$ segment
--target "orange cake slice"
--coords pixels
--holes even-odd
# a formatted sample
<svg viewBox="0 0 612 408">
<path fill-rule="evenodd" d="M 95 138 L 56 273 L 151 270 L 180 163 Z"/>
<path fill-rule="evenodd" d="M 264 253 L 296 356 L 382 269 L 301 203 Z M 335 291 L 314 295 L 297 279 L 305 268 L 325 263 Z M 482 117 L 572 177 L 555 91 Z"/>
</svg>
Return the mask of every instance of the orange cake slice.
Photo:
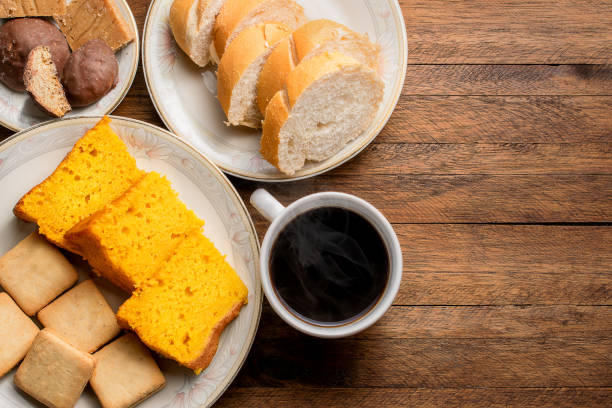
<svg viewBox="0 0 612 408">
<path fill-rule="evenodd" d="M 66 235 L 66 239 L 72 244 L 76 246 L 96 272 L 127 291 L 131 291 L 140 283 L 146 280 L 166 260 L 171 256 L 175 249 L 189 234 L 200 231 L 204 223 L 179 200 L 169 181 L 155 172 L 149 172 L 122 195 L 110 204 L 73 227 Z"/>
<path fill-rule="evenodd" d="M 50 176 L 23 196 L 14 208 L 14 215 L 26 221 L 39 224 L 39 231 L 53 243 L 66 249 L 77 252 L 76 248 L 64 239 L 64 234 L 72 227 L 124 193 L 128 188 L 145 174 L 136 167 L 136 162 L 129 154 L 124 143 L 114 132 L 109 125 L 111 120 L 105 116 L 99 123 L 78 140 L 73 148 Z"/>
<path fill-rule="evenodd" d="M 148 347 L 198 372 L 207 367 L 215 354 L 222 331 L 239 313 L 242 306 L 247 303 L 248 290 L 238 275 L 210 240 L 200 233 L 193 233 L 177 247 L 176 251 L 170 259 L 120 307 L 117 316 L 120 325 L 133 330 Z"/>
</svg>

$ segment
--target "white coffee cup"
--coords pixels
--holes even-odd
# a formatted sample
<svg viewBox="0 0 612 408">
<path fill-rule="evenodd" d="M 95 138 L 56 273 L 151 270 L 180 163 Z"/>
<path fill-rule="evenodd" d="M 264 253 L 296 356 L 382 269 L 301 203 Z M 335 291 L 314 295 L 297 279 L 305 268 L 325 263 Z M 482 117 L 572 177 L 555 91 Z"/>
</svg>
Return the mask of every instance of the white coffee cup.
<svg viewBox="0 0 612 408">
<path fill-rule="evenodd" d="M 313 194 L 300 199 L 285 207 L 264 189 L 258 189 L 252 194 L 250 199 L 251 203 L 271 224 L 265 236 L 262 246 L 260 260 L 261 279 L 264 292 L 273 309 L 282 319 L 297 330 L 310 335 L 323 338 L 337 338 L 350 336 L 368 328 L 381 318 L 391 305 L 398 292 L 402 276 L 402 254 L 398 239 L 392 227 L 388 221 L 377 209 L 367 202 L 357 197 L 348 194 L 333 192 L 328 192 Z M 280 233 L 293 219 L 304 213 L 322 207 L 338 207 L 352 211 L 360 215 L 367 220 L 376 228 L 386 247 L 389 257 L 389 275 L 387 284 L 377 303 L 361 317 L 341 325 L 320 325 L 300 318 L 290 311 L 279 297 L 273 287 L 270 276 L 269 264 L 272 247 Z"/>
</svg>

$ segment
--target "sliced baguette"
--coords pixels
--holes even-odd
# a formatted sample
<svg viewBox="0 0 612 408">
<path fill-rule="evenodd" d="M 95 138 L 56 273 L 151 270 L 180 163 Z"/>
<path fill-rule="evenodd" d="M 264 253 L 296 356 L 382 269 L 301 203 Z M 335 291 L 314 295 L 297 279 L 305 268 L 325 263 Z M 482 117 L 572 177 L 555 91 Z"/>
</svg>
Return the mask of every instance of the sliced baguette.
<svg viewBox="0 0 612 408">
<path fill-rule="evenodd" d="M 258 24 L 268 22 L 275 22 L 284 24 L 292 30 L 295 30 L 306 22 L 306 18 L 302 7 L 292 0 L 227 0 L 221 9 L 216 19 L 214 30 L 214 50 L 211 51 L 211 55 L 220 60 L 228 46 L 240 32 L 249 27 Z"/>
<path fill-rule="evenodd" d="M 371 124 L 382 100 L 384 88 L 384 84 L 375 71 L 349 56 L 339 53 L 329 53 L 325 52 L 317 55 L 299 64 L 288 76 L 286 90 L 279 91 L 272 99 L 266 111 L 261 142 L 261 150 L 263 157 L 287 175 L 292 175 L 304 166 L 306 160 L 321 161 L 333 156 L 349 142 L 357 137 Z"/>
<path fill-rule="evenodd" d="M 175 0 L 171 7 L 169 17 L 169 23 L 175 39 L 180 48 L 189 56 L 194 63 L 201 67 L 206 66 L 210 59 L 209 49 L 213 41 L 213 30 L 216 17 L 226 0 Z"/>
<path fill-rule="evenodd" d="M 367 35 L 358 34 L 340 23 L 324 19 L 310 21 L 296 30 L 273 51 L 262 70 L 257 87 L 258 104 L 261 114 L 265 113 L 267 105 L 275 94 L 285 87 L 288 75 L 300 62 L 324 52 L 340 52 L 352 57 L 377 72 L 380 50 L 380 46 L 370 41 Z"/>
<path fill-rule="evenodd" d="M 49 48 L 45 46 L 37 46 L 30 51 L 24 70 L 24 81 L 27 91 L 32 97 L 35 103 L 46 112 L 51 115 L 57 117 L 62 117 L 72 109 L 66 97 L 64 89 L 60 81 L 56 66 L 53 61 Z"/>
<path fill-rule="evenodd" d="M 256 90 L 259 74 L 274 45 L 290 34 L 290 30 L 284 25 L 276 23 L 268 23 L 252 26 L 242 31 L 230 45 L 220 61 L 218 72 L 218 98 L 230 124 L 235 126 L 242 125 L 254 128 L 261 128 L 261 122 L 263 118 L 257 106 L 257 94 Z"/>
</svg>

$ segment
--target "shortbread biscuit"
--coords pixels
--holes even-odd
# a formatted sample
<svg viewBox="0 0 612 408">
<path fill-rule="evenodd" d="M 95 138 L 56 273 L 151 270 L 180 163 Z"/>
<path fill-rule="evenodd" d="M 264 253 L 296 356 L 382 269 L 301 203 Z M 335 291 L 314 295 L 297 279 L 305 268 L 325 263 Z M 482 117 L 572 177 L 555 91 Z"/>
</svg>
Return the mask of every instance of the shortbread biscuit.
<svg viewBox="0 0 612 408">
<path fill-rule="evenodd" d="M 76 282 L 78 278 L 77 272 L 57 248 L 36 232 L 33 232 L 3 256 L 0 260 L 0 284 L 11 296 L 27 315 L 32 316 Z"/>
<path fill-rule="evenodd" d="M 86 352 L 92 352 L 115 337 L 120 330 L 113 312 L 105 299 L 91 280 L 86 280 L 61 296 L 38 313 L 39 320 L 45 327 L 51 329 L 79 350 Z"/>
<path fill-rule="evenodd" d="M 165 378 L 148 350 L 138 339 L 134 334 L 126 334 L 95 353 L 96 366 L 90 381 L 91 386 L 99 399 L 103 408 L 128 408 L 147 398 L 165 385 Z M 124 386 L 129 383 L 129 387 Z"/>
<path fill-rule="evenodd" d="M 26 316 L 8 294 L 4 292 L 0 294 L 0 378 L 13 368 L 25 355 L 30 347 L 39 330 L 32 320 Z"/>
<path fill-rule="evenodd" d="M 47 406 L 53 408 L 70 408 L 74 406 L 92 374 L 95 366 L 95 361 L 93 357 L 76 349 L 48 329 L 43 329 L 36 337 L 31 347 L 17 371 L 14 378 L 15 384 L 26 393 Z"/>
</svg>

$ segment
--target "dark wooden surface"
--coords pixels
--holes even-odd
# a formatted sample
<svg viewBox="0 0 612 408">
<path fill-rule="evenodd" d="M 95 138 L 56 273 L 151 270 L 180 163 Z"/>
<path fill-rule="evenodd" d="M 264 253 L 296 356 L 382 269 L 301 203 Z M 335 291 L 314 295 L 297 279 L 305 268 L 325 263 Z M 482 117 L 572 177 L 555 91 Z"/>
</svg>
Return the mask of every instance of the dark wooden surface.
<svg viewBox="0 0 612 408">
<path fill-rule="evenodd" d="M 312 192 L 335 190 L 353 193 L 372 202 L 391 220 L 399 236 L 405 258 L 404 279 L 395 304 L 376 326 L 350 339 L 325 341 L 307 337 L 286 326 L 265 303 L 260 329 L 250 355 L 236 380 L 219 402 L 218 407 L 387 407 L 405 406 L 544 407 L 612 407 L 612 1 L 582 0 L 400 0 L 407 26 L 410 53 L 406 83 L 396 111 L 376 142 L 353 161 L 323 176 L 293 184 L 265 185 L 285 204 Z M 129 95 L 114 113 L 163 126 L 150 101 L 140 69 Z M 141 30 L 148 6 L 148 0 L 129 0 Z M 231 178 L 246 202 L 253 189 L 264 185 Z M 249 206 L 261 238 L 268 224 Z"/>
</svg>

